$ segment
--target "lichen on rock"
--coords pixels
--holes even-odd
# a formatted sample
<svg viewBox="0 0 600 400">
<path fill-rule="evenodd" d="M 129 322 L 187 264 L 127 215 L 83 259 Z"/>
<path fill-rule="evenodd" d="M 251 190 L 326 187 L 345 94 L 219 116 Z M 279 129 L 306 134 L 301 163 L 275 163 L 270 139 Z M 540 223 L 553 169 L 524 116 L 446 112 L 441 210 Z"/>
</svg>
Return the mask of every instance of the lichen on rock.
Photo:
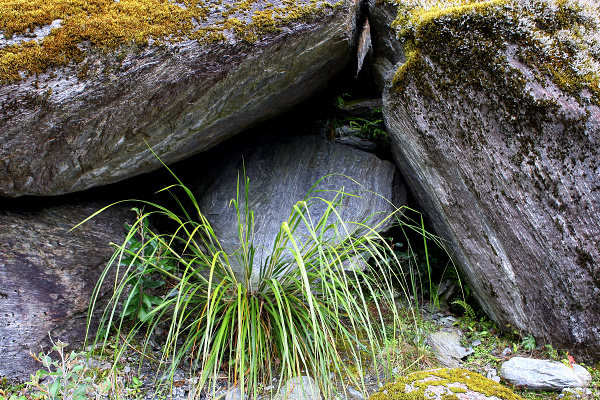
<svg viewBox="0 0 600 400">
<path fill-rule="evenodd" d="M 445 368 L 413 373 L 399 379 L 395 382 L 384 385 L 378 392 L 371 396 L 369 400 L 415 400 L 430 399 L 449 400 L 470 399 L 475 394 L 484 395 L 486 399 L 515 400 L 522 400 L 522 398 L 503 386 L 477 373 L 460 368 L 456 369 Z"/>
<path fill-rule="evenodd" d="M 51 66 L 62 66 L 83 61 L 86 49 L 95 48 L 112 50 L 125 45 L 141 46 L 189 39 L 207 43 L 222 42 L 230 39 L 253 43 L 269 33 L 277 32 L 281 26 L 292 21 L 307 20 L 323 9 L 334 7 L 336 3 L 326 0 L 316 0 L 309 2 L 299 2 L 295 0 L 238 0 L 234 1 L 210 0 L 182 0 L 177 2 L 168 0 L 96 0 L 81 2 L 61 0 L 0 0 L 0 84 L 16 82 L 28 75 L 44 72 Z M 34 34 L 41 28 L 47 28 L 42 38 Z"/>
</svg>

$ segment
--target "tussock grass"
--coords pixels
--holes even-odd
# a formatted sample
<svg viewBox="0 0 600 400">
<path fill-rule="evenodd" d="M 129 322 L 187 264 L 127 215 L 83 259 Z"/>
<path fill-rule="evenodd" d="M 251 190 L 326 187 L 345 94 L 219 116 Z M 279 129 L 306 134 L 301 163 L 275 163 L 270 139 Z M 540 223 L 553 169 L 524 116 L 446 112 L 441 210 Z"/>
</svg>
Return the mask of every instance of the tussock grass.
<svg viewBox="0 0 600 400">
<path fill-rule="evenodd" d="M 368 371 L 390 371 L 398 356 L 398 352 L 386 351 L 385 343 L 403 343 L 400 317 L 396 300 L 402 296 L 410 303 L 412 298 L 403 276 L 397 276 L 393 265 L 399 263 L 395 253 L 376 229 L 361 221 L 343 221 L 340 211 L 344 198 L 359 195 L 340 190 L 328 197 L 314 187 L 303 200 L 295 204 L 287 220 L 283 221 L 270 255 L 262 265 L 254 265 L 253 212 L 247 208 L 248 179 L 238 182 L 237 196 L 230 203 L 237 210 L 239 246 L 233 253 L 224 251 L 210 223 L 202 213 L 191 191 L 173 174 L 178 183 L 162 190 L 172 192 L 181 209 L 176 212 L 149 201 L 137 201 L 144 209 L 135 208 L 138 214 L 137 222 L 128 228 L 125 242 L 115 245 L 115 251 L 97 287 L 91 308 L 95 307 L 102 282 L 110 272 L 116 274 L 114 294 L 104 313 L 97 342 L 115 332 L 130 341 L 141 328 L 148 334 L 160 324 L 167 323 L 167 332 L 160 363 L 162 373 L 172 376 L 178 366 L 187 365 L 198 379 L 198 394 L 203 390 L 214 393 L 218 388 L 217 377 L 225 375 L 244 392 L 254 396 L 277 375 L 280 384 L 295 376 L 308 375 L 316 380 L 326 398 L 332 398 L 337 390 L 349 383 L 365 392 L 364 378 Z M 157 217 L 170 219 L 177 226 L 171 233 L 158 233 L 147 221 Z M 425 234 L 422 225 L 401 222 L 401 208 L 382 219 L 395 219 L 409 229 Z M 260 271 L 257 283 L 251 281 L 255 267 Z M 175 195 L 176 190 L 185 194 L 185 204 Z M 134 315 L 136 323 L 132 330 L 128 323 Z M 164 295 L 153 293 L 156 288 L 162 288 Z M 147 338 L 142 351 L 149 351 Z M 233 267 L 242 265 L 241 274 Z M 319 208 L 322 212 L 312 213 L 312 208 Z M 407 324 L 404 313 L 401 324 Z"/>
</svg>

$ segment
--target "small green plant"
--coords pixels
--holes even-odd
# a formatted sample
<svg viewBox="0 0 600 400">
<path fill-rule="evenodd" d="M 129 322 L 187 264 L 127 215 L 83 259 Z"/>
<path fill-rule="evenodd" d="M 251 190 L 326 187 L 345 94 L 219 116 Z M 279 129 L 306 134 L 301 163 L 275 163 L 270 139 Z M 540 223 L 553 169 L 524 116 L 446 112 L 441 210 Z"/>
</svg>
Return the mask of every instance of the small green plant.
<svg viewBox="0 0 600 400">
<path fill-rule="evenodd" d="M 521 345 L 525 351 L 533 351 L 536 347 L 536 342 L 535 338 L 531 335 L 529 335 L 522 339 Z"/>
<path fill-rule="evenodd" d="M 386 325 L 397 325 L 398 317 L 393 284 L 391 263 L 399 263 L 387 243 L 376 231 L 378 225 L 391 218 L 398 212 L 364 221 L 346 221 L 341 218 L 340 207 L 348 196 L 359 197 L 359 193 L 317 190 L 318 181 L 306 198 L 294 206 L 287 221 L 283 221 L 270 254 L 263 265 L 254 265 L 253 225 L 254 215 L 248 208 L 248 179 L 239 184 L 237 196 L 230 203 L 237 210 L 239 246 L 234 252 L 226 252 L 189 189 L 173 174 L 178 183 L 163 190 L 183 190 L 189 205 L 179 202 L 181 209 L 179 213 L 147 201 L 140 201 L 149 211 L 136 210 L 138 221 L 129 229 L 124 243 L 118 245 L 105 271 L 104 277 L 113 268 L 116 273 L 116 290 L 102 320 L 101 328 L 109 334 L 115 330 L 128 340 L 144 325 L 149 333 L 161 320 L 169 324 L 160 363 L 170 376 L 186 358 L 199 373 L 198 389 L 216 390 L 218 376 L 223 372 L 243 391 L 256 396 L 259 388 L 269 385 L 274 373 L 280 375 L 280 384 L 293 377 L 308 374 L 316 379 L 326 397 L 331 397 L 336 390 L 330 374 L 364 389 L 363 378 L 368 368 L 385 368 L 386 362 L 379 359 L 379 343 L 398 339 L 399 331 L 386 331 Z M 160 234 L 146 222 L 153 217 L 165 217 L 177 224 L 173 232 Z M 162 282 L 168 282 L 165 293 L 148 301 L 144 289 L 163 286 Z M 129 334 L 124 335 L 125 320 L 134 314 L 132 303 L 137 311 L 137 321 Z M 102 280 L 99 281 L 92 305 L 93 309 Z M 117 316 L 121 300 L 126 311 Z M 252 278 L 254 269 L 259 269 L 258 281 Z M 423 226 L 408 226 L 423 233 Z"/>
<path fill-rule="evenodd" d="M 26 383 L 32 388 L 37 389 L 32 392 L 31 398 L 41 398 L 51 400 L 85 400 L 89 398 L 88 393 L 93 387 L 96 391 L 98 388 L 94 381 L 95 377 L 86 374 L 89 370 L 86 363 L 85 353 L 70 352 L 66 352 L 67 343 L 59 341 L 53 343 L 52 350 L 58 354 L 59 358 L 55 360 L 50 357 L 50 353 L 46 354 L 42 352 L 38 356 L 32 355 L 38 361 L 42 363 L 43 367 L 31 376 L 31 381 Z"/>
<path fill-rule="evenodd" d="M 357 117 L 353 117 L 345 120 L 354 130 L 360 132 L 359 136 L 363 138 L 374 142 L 380 145 L 389 145 L 389 137 L 387 132 L 384 127 L 382 119 L 375 119 L 371 120 Z"/>
<path fill-rule="evenodd" d="M 457 305 L 461 307 L 465 310 L 465 315 L 472 320 L 474 321 L 478 320 L 475 312 L 473 308 L 467 303 L 463 300 L 456 300 L 451 303 L 452 304 Z"/>
<path fill-rule="evenodd" d="M 168 247 L 162 246 L 158 240 L 152 240 L 149 231 L 149 220 L 144 215 L 143 211 L 137 208 L 132 208 L 138 216 L 139 224 L 136 225 L 137 235 L 127 235 L 126 252 L 127 256 L 120 260 L 120 266 L 125 268 L 135 263 L 136 269 L 130 273 L 126 284 L 129 285 L 129 293 L 124 303 L 123 311 L 121 313 L 121 317 L 135 316 L 140 322 L 147 322 L 151 315 L 151 310 L 163 303 L 163 299 L 149 292 L 155 291 L 165 285 L 165 280 L 159 279 L 165 275 L 159 272 L 172 273 L 176 267 L 176 261 L 172 256 Z M 131 232 L 134 227 L 125 223 L 126 232 Z"/>
<path fill-rule="evenodd" d="M 556 349 L 555 350 L 551 344 L 547 344 L 543 347 L 545 347 L 547 353 L 547 357 L 548 357 L 553 360 L 558 361 L 559 359 L 558 351 Z"/>
</svg>

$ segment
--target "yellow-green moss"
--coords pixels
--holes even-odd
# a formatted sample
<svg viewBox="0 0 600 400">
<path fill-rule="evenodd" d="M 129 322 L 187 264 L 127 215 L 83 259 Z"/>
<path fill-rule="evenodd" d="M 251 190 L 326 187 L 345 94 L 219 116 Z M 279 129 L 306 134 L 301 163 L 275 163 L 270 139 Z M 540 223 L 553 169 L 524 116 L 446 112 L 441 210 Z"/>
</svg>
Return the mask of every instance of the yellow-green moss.
<svg viewBox="0 0 600 400">
<path fill-rule="evenodd" d="M 226 39 L 225 31 L 230 30 L 241 40 L 251 43 L 261 39 L 265 34 L 277 32 L 281 26 L 292 21 L 310 19 L 323 9 L 332 5 L 324 0 L 305 2 L 286 0 L 275 4 L 261 0 L 251 0 L 233 1 L 223 6 L 221 0 L 180 0 L 176 2 L 164 0 L 0 0 L 0 30 L 8 40 L 16 35 L 31 36 L 36 28 L 50 25 L 53 21 L 61 20 L 60 28 L 53 28 L 49 35 L 41 40 L 23 41 L 0 49 L 0 84 L 15 82 L 24 76 L 43 72 L 52 66 L 63 66 L 72 62 L 79 63 L 83 60 L 85 48 L 95 47 L 110 51 L 124 45 L 145 46 L 151 41 L 158 43 L 191 39 L 206 43 L 222 42 Z M 86 72 L 83 67 L 78 76 L 85 79 Z"/>
<path fill-rule="evenodd" d="M 481 88 L 483 79 L 491 77 L 497 80 L 509 78 L 507 85 L 517 92 L 515 97 L 522 97 L 525 83 L 520 73 L 509 65 L 503 54 L 509 44 L 515 44 L 517 49 L 516 58 L 537 73 L 536 79 L 543 84 L 545 76 L 567 93 L 571 94 L 583 102 L 590 102 L 600 105 L 600 43 L 594 42 L 591 34 L 600 31 L 600 5 L 582 5 L 573 0 L 553 0 L 524 2 L 513 0 L 405 0 L 399 2 L 397 18 L 393 25 L 406 46 L 407 61 L 396 73 L 393 79 L 393 86 L 401 91 L 413 80 L 422 94 L 428 95 L 430 91 L 423 77 L 429 67 L 422 61 L 426 56 L 442 69 L 436 75 L 446 75 L 450 81 Z"/>
<path fill-rule="evenodd" d="M 455 393 L 465 393 L 466 390 L 451 385 L 455 383 L 461 383 L 468 387 L 469 390 L 483 394 L 488 397 L 495 396 L 503 400 L 523 400 L 521 397 L 515 394 L 510 390 L 491 380 L 477 373 L 472 372 L 465 369 L 444 369 L 416 372 L 400 379 L 395 382 L 384 385 L 378 392 L 371 396 L 369 400 L 421 400 L 426 398 L 426 389 L 430 386 L 443 386 L 448 388 L 448 392 L 442 396 L 442 400 L 453 400 L 458 399 Z M 425 380 L 430 377 L 438 378 L 434 380 Z M 408 387 L 412 387 L 412 391 L 407 393 Z"/>
</svg>

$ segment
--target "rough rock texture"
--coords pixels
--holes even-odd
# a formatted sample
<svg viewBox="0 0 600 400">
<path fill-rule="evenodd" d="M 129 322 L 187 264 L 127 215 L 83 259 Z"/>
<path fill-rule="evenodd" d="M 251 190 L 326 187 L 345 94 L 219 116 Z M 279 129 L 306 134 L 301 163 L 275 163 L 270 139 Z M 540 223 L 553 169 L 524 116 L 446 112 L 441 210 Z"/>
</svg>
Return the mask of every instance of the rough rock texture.
<svg viewBox="0 0 600 400">
<path fill-rule="evenodd" d="M 395 210 L 390 201 L 400 207 L 406 203 L 406 195 L 394 165 L 388 161 L 382 161 L 372 154 L 334 143 L 315 135 L 283 136 L 277 140 L 266 138 L 264 142 L 249 147 L 238 153 L 229 154 L 227 159 L 217 164 L 209 187 L 195 189 L 200 208 L 210 222 L 225 249 L 230 253 L 239 247 L 236 212 L 230 201 L 236 197 L 236 190 L 239 175 L 243 191 L 243 172 L 249 179 L 248 208 L 254 212 L 254 245 L 256 250 L 254 266 L 261 265 L 272 249 L 281 224 L 288 219 L 294 205 L 305 198 L 311 189 L 320 179 L 329 174 L 340 174 L 327 177 L 316 188 L 324 192 L 314 192 L 311 196 L 320 196 L 331 201 L 340 189 L 361 197 L 346 197 L 340 211 L 343 221 L 363 221 L 368 219 L 374 226 L 383 219 L 374 214 L 386 216 Z M 316 221 L 323 215 L 325 207 L 322 202 L 316 202 L 310 208 L 311 217 Z M 386 222 L 378 228 L 382 231 L 387 230 L 391 224 Z M 258 268 L 253 275 L 258 276 Z"/>
<path fill-rule="evenodd" d="M 397 15 L 397 10 L 393 5 L 387 2 L 378 0 L 368 0 L 368 6 L 369 8 L 368 17 L 370 24 L 373 52 L 372 66 L 375 76 L 376 82 L 380 90 L 383 91 L 386 83 L 390 81 L 398 63 L 404 63 L 406 59 L 402 43 L 396 39 L 396 31 L 391 26 Z"/>
<path fill-rule="evenodd" d="M 401 378 L 395 382 L 384 385 L 378 392 L 371 396 L 368 400 L 403 400 L 422 399 L 441 400 L 448 399 L 471 400 L 523 400 L 510 390 L 491 380 L 477 373 L 458 368 L 451 369 L 445 368 L 413 373 Z"/>
<path fill-rule="evenodd" d="M 154 45 L 121 45 L 114 50 L 102 51 L 87 41 L 70 50 L 81 53 L 66 66 L 48 68 L 29 76 L 23 72 L 20 81 L 0 85 L 0 196 L 51 195 L 76 191 L 113 182 L 158 168 L 160 163 L 148 146 L 167 164 L 182 159 L 208 148 L 256 123 L 279 114 L 318 91 L 345 66 L 356 43 L 358 4 L 350 0 L 345 0 L 333 7 L 327 1 L 282 3 L 275 1 L 277 7 L 288 7 L 289 24 L 270 26 L 276 18 L 263 12 L 274 5 L 266 1 L 253 2 L 250 12 L 229 9 L 219 1 L 205 4 L 224 12 L 222 17 L 214 17 L 212 12 L 200 26 L 209 30 L 213 18 L 225 19 L 218 28 L 222 30 L 201 40 L 155 41 Z M 265 25 L 260 35 L 243 31 L 250 25 L 246 20 Z"/>
<path fill-rule="evenodd" d="M 511 384 L 525 389 L 536 390 L 561 390 L 565 388 L 582 387 L 589 386 L 592 380 L 590 373 L 584 368 L 579 365 L 575 364 L 571 367 L 559 362 L 548 360 L 543 360 L 520 357 L 514 357 L 503 363 L 500 372 L 500 376 L 505 380 Z"/>
<path fill-rule="evenodd" d="M 487 314 L 502 327 L 530 333 L 560 348 L 570 349 L 577 355 L 598 360 L 600 356 L 600 231 L 600 156 L 600 92 L 598 83 L 600 48 L 600 10 L 590 2 L 587 9 L 578 9 L 573 2 L 538 2 L 522 1 L 492 2 L 446 9 L 400 10 L 403 40 L 409 50 L 406 63 L 398 68 L 384 93 L 384 117 L 391 137 L 396 162 L 437 233 L 448 241 L 449 250 Z"/>
<path fill-rule="evenodd" d="M 113 251 L 109 243 L 123 241 L 124 235 L 123 223 L 135 216 L 127 207 L 113 207 L 73 231 L 69 232 L 74 226 L 107 204 L 99 202 L 75 203 L 65 204 L 32 207 L 11 207 L 0 210 L 0 361 L 0 376 L 25 378 L 41 366 L 29 354 L 30 350 L 35 354 L 40 353 L 40 346 L 48 347 L 48 333 L 54 339 L 76 345 L 85 339 L 88 305 L 98 279 Z M 110 285 L 110 276 L 105 282 Z"/>
</svg>

